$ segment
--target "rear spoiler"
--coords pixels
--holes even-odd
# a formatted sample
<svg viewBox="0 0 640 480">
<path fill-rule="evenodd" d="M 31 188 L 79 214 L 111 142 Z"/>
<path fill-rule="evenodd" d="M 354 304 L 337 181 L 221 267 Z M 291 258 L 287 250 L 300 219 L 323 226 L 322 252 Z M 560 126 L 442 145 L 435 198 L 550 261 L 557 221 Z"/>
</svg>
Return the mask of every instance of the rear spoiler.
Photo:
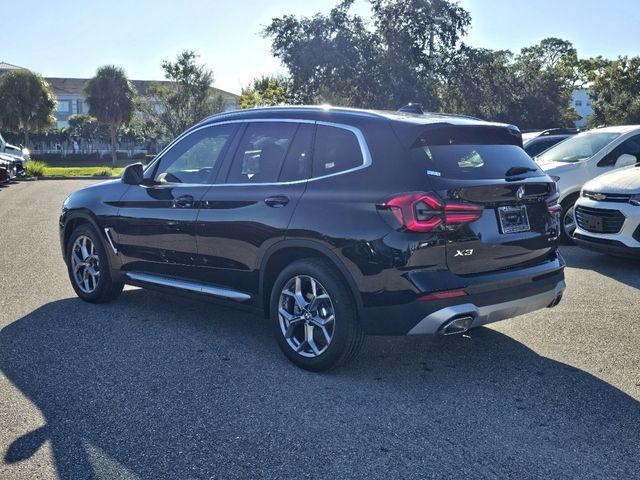
<svg viewBox="0 0 640 480">
<path fill-rule="evenodd" d="M 427 124 L 415 124 L 395 122 L 393 127 L 403 144 L 408 148 L 417 148 L 422 146 L 431 145 L 476 144 L 497 144 L 523 146 L 520 130 L 512 125 L 500 125 L 469 123 L 460 125 L 442 122 Z"/>
</svg>

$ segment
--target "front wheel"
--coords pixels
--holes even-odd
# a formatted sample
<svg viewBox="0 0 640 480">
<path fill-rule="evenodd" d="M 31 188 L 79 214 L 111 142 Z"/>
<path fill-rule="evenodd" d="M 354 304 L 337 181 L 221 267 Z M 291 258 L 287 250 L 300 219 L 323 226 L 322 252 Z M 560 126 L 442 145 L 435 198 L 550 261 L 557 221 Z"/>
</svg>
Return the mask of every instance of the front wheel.
<svg viewBox="0 0 640 480">
<path fill-rule="evenodd" d="M 309 371 L 324 371 L 332 369 L 353 358 L 358 352 L 363 344 L 364 334 L 360 326 L 353 299 L 348 286 L 340 274 L 320 259 L 311 258 L 295 262 L 283 270 L 275 281 L 271 295 L 270 309 L 272 326 L 279 345 L 284 354 L 296 365 Z"/>
<path fill-rule="evenodd" d="M 66 261 L 72 286 L 78 296 L 83 300 L 93 303 L 103 303 L 113 300 L 119 296 L 123 289 L 124 284 L 120 282 L 114 282 L 110 275 L 106 252 L 98 235 L 92 227 L 86 224 L 80 226 L 73 231 L 68 242 L 66 252 Z"/>
<path fill-rule="evenodd" d="M 577 225 L 575 217 L 575 203 L 579 197 L 575 195 L 572 195 L 560 203 L 562 208 L 560 217 L 561 223 L 561 234 L 560 241 L 565 244 L 570 245 L 574 245 L 573 236 Z"/>
</svg>

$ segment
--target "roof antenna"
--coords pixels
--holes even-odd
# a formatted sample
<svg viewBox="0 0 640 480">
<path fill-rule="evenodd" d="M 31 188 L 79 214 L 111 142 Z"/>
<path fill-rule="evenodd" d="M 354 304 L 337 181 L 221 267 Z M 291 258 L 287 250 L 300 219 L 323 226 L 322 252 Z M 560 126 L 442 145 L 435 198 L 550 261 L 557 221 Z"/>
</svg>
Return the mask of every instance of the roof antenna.
<svg viewBox="0 0 640 480">
<path fill-rule="evenodd" d="M 417 114 L 424 114 L 423 108 L 421 103 L 408 103 L 408 104 L 399 109 L 398 112 L 410 113 Z"/>
</svg>

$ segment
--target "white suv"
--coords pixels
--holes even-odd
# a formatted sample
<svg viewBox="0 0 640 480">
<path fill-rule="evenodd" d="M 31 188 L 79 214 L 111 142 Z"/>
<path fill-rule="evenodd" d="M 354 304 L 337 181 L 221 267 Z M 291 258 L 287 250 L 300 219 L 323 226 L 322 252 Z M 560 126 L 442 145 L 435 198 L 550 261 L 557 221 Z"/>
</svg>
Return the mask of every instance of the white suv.
<svg viewBox="0 0 640 480">
<path fill-rule="evenodd" d="M 577 227 L 574 233 L 574 240 L 580 246 L 605 253 L 620 255 L 640 257 L 640 165 L 617 170 L 603 175 L 585 184 L 580 197 L 575 205 L 575 215 L 577 222 Z"/>
<path fill-rule="evenodd" d="M 590 130 L 576 135 L 552 147 L 536 158 L 540 168 L 556 180 L 560 197 L 562 224 L 561 239 L 570 244 L 576 226 L 574 211 L 574 205 L 580 194 L 581 189 L 586 182 L 614 169 L 630 166 L 640 162 L 640 125 L 601 128 Z"/>
</svg>

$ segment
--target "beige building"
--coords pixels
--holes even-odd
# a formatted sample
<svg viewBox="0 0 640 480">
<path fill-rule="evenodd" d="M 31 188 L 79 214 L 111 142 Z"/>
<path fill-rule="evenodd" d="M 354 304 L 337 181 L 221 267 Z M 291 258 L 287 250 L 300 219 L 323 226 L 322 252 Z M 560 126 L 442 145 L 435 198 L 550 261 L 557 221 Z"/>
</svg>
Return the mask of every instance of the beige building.
<svg viewBox="0 0 640 480">
<path fill-rule="evenodd" d="M 84 93 L 84 88 L 89 79 L 73 78 L 44 77 L 51 87 L 57 101 L 56 121 L 58 129 L 59 128 L 68 126 L 68 118 L 73 115 L 83 113 L 88 113 L 88 105 L 85 100 Z M 224 110 L 228 111 L 237 109 L 237 105 L 238 95 L 212 87 L 214 95 L 223 97 L 224 103 Z M 133 80 L 131 82 L 140 96 L 144 97 L 152 83 L 170 83 L 165 81 Z M 25 68 L 0 61 L 0 75 L 11 70 L 20 70 Z"/>
</svg>

